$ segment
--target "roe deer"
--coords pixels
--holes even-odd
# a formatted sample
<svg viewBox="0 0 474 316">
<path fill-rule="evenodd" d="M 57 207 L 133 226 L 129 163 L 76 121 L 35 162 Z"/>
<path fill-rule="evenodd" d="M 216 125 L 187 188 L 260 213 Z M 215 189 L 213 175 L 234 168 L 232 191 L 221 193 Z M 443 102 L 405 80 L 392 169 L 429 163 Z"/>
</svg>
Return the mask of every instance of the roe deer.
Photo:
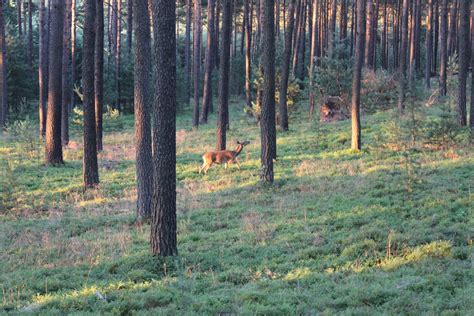
<svg viewBox="0 0 474 316">
<path fill-rule="evenodd" d="M 240 170 L 240 165 L 239 161 L 237 157 L 241 152 L 244 147 L 251 143 L 248 141 L 241 142 L 237 141 L 238 147 L 233 151 L 228 150 L 216 151 L 210 151 L 205 153 L 202 157 L 203 161 L 203 165 L 200 167 L 199 174 L 203 171 L 206 174 L 209 168 L 214 164 L 224 164 L 226 170 L 228 163 L 236 163 Z"/>
</svg>

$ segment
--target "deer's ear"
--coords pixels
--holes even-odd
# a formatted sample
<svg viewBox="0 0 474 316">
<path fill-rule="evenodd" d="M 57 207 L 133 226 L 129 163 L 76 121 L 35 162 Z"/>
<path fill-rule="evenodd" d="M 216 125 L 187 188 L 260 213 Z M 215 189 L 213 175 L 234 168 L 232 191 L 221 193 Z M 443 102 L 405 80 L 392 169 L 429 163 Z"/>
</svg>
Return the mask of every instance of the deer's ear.
<svg viewBox="0 0 474 316">
<path fill-rule="evenodd" d="M 235 142 L 240 145 L 241 143 L 238 141 Z"/>
</svg>

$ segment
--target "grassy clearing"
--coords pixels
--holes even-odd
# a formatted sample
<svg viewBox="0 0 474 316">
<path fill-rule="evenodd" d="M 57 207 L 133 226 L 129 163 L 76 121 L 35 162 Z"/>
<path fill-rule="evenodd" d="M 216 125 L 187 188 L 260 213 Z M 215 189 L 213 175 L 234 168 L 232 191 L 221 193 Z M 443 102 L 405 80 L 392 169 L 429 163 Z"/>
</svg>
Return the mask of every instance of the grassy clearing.
<svg viewBox="0 0 474 316">
<path fill-rule="evenodd" d="M 0 312 L 74 313 L 207 314 L 227 313 L 250 314 L 378 314 L 474 314 L 473 283 L 473 209 L 474 150 L 465 143 L 440 150 L 419 143 L 414 150 L 403 150 L 390 124 L 394 114 L 387 112 L 363 117 L 363 153 L 350 152 L 350 122 L 323 124 L 307 121 L 305 112 L 292 113 L 290 133 L 278 133 L 278 157 L 275 186 L 269 187 L 259 185 L 259 129 L 243 114 L 238 101 L 231 104 L 232 109 L 229 148 L 238 140 L 251 140 L 242 155 L 242 170 L 214 166 L 205 177 L 197 173 L 202 153 L 214 147 L 215 120 L 195 131 L 190 130 L 190 113 L 178 117 L 178 224 L 179 258 L 159 261 L 149 255 L 149 227 L 134 224 L 135 195 L 134 180 L 133 118 L 127 116 L 106 122 L 105 150 L 100 155 L 100 188 L 83 194 L 80 137 L 76 136 L 65 152 L 66 165 L 60 168 L 44 167 L 41 149 L 33 140 L 29 149 L 10 136 L 1 137 L 0 218 Z M 423 110 L 423 119 L 436 117 L 437 109 Z"/>
</svg>

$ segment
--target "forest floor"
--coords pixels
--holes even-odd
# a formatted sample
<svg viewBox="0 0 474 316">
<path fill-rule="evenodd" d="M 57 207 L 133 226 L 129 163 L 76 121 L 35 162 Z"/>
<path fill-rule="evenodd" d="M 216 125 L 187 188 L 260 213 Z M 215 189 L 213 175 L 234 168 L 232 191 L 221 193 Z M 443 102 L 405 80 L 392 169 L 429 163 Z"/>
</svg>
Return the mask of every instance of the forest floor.
<svg viewBox="0 0 474 316">
<path fill-rule="evenodd" d="M 100 187 L 84 193 L 82 189 L 82 154 L 79 127 L 74 127 L 72 142 L 64 151 L 65 165 L 60 167 L 44 167 L 42 147 L 34 137 L 27 136 L 37 127 L 18 125 L 16 135 L 0 135 L 0 312 L 74 313 L 207 314 L 385 314 L 474 314 L 473 223 L 474 153 L 467 131 L 460 131 L 458 144 L 448 144 L 441 149 L 425 142 L 423 131 L 395 124 L 393 110 L 364 116 L 362 120 L 363 152 L 350 151 L 350 121 L 327 124 L 307 120 L 305 101 L 292 113 L 289 133 L 278 132 L 278 160 L 275 165 L 276 182 L 272 187 L 259 184 L 259 127 L 242 112 L 242 101 L 231 102 L 231 116 L 228 146 L 233 148 L 236 140 L 251 140 L 241 155 L 242 168 L 213 166 L 206 175 L 198 175 L 202 154 L 215 145 L 215 114 L 209 123 L 192 132 L 189 110 L 178 117 L 177 146 L 178 208 L 178 258 L 159 261 L 150 255 L 148 226 L 135 224 L 136 197 L 132 115 L 105 119 L 105 149 L 100 155 Z M 416 116 L 426 122 L 440 120 L 439 108 L 421 108 Z M 406 135 L 416 135 L 415 145 L 408 141 Z"/>
</svg>

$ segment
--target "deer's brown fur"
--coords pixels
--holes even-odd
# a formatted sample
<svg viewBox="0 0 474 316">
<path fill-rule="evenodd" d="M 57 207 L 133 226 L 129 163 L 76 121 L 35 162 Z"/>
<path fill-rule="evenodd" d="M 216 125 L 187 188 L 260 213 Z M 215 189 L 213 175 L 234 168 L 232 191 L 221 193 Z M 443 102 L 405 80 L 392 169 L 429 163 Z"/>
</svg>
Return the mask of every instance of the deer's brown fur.
<svg viewBox="0 0 474 316">
<path fill-rule="evenodd" d="M 200 174 L 203 170 L 206 174 L 208 170 L 213 164 L 224 164 L 226 170 L 227 168 L 227 164 L 231 164 L 233 163 L 237 164 L 237 165 L 240 170 L 240 163 L 237 157 L 241 152 L 244 147 L 250 143 L 249 141 L 239 142 L 238 140 L 237 143 L 238 145 L 236 149 L 232 151 L 228 150 L 216 151 L 211 151 L 207 152 L 202 156 L 203 162 L 202 166 L 200 168 L 199 172 Z"/>
</svg>

